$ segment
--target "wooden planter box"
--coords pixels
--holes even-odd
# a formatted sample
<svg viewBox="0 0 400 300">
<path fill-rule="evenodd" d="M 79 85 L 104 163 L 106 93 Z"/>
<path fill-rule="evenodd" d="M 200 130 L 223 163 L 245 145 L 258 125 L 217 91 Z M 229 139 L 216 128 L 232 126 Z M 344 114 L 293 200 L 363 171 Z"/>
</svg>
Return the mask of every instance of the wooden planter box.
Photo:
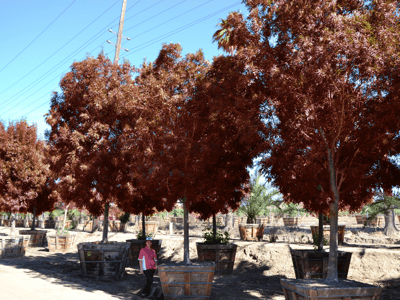
<svg viewBox="0 0 400 300">
<path fill-rule="evenodd" d="M 120 280 L 124 274 L 126 265 L 128 261 L 128 251 L 131 243 L 117 242 L 110 242 L 106 243 L 96 242 L 87 242 L 85 243 L 80 243 L 77 245 L 79 257 L 81 265 L 82 275 L 86 277 L 92 277 L 106 279 Z"/>
<path fill-rule="evenodd" d="M 301 223 L 301 218 L 297 217 L 283 217 L 284 226 L 289 227 L 299 226 Z"/>
<path fill-rule="evenodd" d="M 239 228 L 240 238 L 241 240 L 250 241 L 262 241 L 263 239 L 264 230 L 264 226 L 263 226 L 259 224 L 239 224 Z"/>
<path fill-rule="evenodd" d="M 112 232 L 124 232 L 124 230 L 125 224 L 118 220 L 114 220 L 116 221 L 109 221 L 109 230 Z"/>
<path fill-rule="evenodd" d="M 130 245 L 128 253 L 130 263 L 134 266 L 138 266 L 138 258 L 140 250 L 145 247 L 145 240 L 131 239 L 126 240 L 126 242 L 130 243 Z M 160 264 L 160 255 L 162 243 L 162 240 L 154 240 L 153 238 L 153 249 L 155 249 L 157 256 L 158 264 Z"/>
<path fill-rule="evenodd" d="M 360 225 L 365 225 L 367 220 L 367 216 L 365 215 L 355 215 L 357 224 Z"/>
<path fill-rule="evenodd" d="M 373 227 L 377 227 L 384 226 L 384 216 L 382 215 L 378 215 L 377 217 L 371 220 L 367 223 L 367 225 Z"/>
<path fill-rule="evenodd" d="M 345 225 L 338 225 L 338 244 L 342 245 L 344 241 L 345 229 Z M 329 244 L 330 236 L 330 225 L 324 225 L 323 228 L 323 235 L 327 240 Z M 319 234 L 319 226 L 309 226 L 311 227 L 311 231 L 314 243 L 315 243 L 319 242 L 314 240 L 314 236 Z"/>
<path fill-rule="evenodd" d="M 49 252 L 65 252 L 72 248 L 75 242 L 76 238 L 76 234 L 64 234 L 62 235 L 47 235 L 47 241 Z"/>
<path fill-rule="evenodd" d="M 184 222 L 184 218 L 182 217 L 175 217 L 173 218 L 175 223 L 179 224 L 183 224 Z"/>
<path fill-rule="evenodd" d="M 280 280 L 286 300 L 350 300 L 354 299 L 361 300 L 379 300 L 382 291 L 381 287 L 371 285 L 351 280 L 340 280 L 340 285 L 329 284 L 322 280 L 312 280 L 290 279 L 282 279 Z"/>
<path fill-rule="evenodd" d="M 203 262 L 204 261 L 211 261 L 215 262 L 216 269 L 215 270 L 216 272 L 227 273 L 232 273 L 234 265 L 237 247 L 237 244 L 215 244 L 211 245 L 202 243 L 196 243 L 197 252 L 199 261 Z"/>
<path fill-rule="evenodd" d="M 326 278 L 328 269 L 329 253 L 327 252 L 321 252 L 313 250 L 298 250 L 290 249 L 291 254 L 295 273 L 297 279 L 311 279 Z M 338 251 L 338 277 L 342 279 L 346 279 L 348 274 L 352 253 L 350 252 L 346 252 Z"/>
<path fill-rule="evenodd" d="M 85 231 L 91 232 L 93 229 L 93 220 L 85 220 L 83 226 L 82 225 L 82 230 Z"/>
<path fill-rule="evenodd" d="M 146 221 L 145 224 L 146 235 L 150 234 L 151 232 L 153 239 L 156 234 L 158 230 L 159 222 L 153 221 Z M 140 221 L 139 226 L 140 231 L 142 228 L 142 224 Z"/>
<path fill-rule="evenodd" d="M 30 239 L 29 242 L 28 247 L 45 247 L 46 245 L 47 240 L 46 239 L 47 230 L 19 230 L 19 234 L 22 235 L 30 235 Z"/>
<path fill-rule="evenodd" d="M 158 266 L 158 272 L 160 279 L 165 300 L 181 299 L 202 300 L 210 300 L 211 291 L 215 270 L 215 263 L 203 263 L 201 264 L 193 264 L 189 265 L 179 264 L 167 265 L 163 264 Z"/>
<path fill-rule="evenodd" d="M 27 248 L 29 243 L 30 237 L 30 235 L 25 235 L 21 236 L 17 236 L 15 237 L 7 236 L 0 236 L 0 258 L 11 258 L 24 256 L 26 252 L 26 246 Z"/>
<path fill-rule="evenodd" d="M 269 216 L 268 217 L 258 218 L 256 218 L 256 223 L 261 225 L 265 226 L 271 222 L 271 220 Z"/>
</svg>

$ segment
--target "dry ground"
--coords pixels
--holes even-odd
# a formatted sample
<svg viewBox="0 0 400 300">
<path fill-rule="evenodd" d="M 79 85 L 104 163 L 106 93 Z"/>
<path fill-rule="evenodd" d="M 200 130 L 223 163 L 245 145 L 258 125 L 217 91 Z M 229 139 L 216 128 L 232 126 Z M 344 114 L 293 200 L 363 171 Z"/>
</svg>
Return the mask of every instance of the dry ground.
<svg viewBox="0 0 400 300">
<path fill-rule="evenodd" d="M 18 293 L 28 293 L 31 299 L 54 299 L 52 292 L 58 294 L 61 300 L 66 293 L 65 299 L 98 299 L 141 299 L 137 296 L 144 283 L 144 276 L 139 274 L 137 263 L 126 268 L 126 274 L 120 282 L 109 282 L 82 277 L 76 247 L 66 253 L 49 253 L 47 248 L 28 248 L 25 258 L 0 259 L 0 271 L 1 285 L 7 287 L 9 294 L 5 294 L 6 289 L 1 289 L 1 299 L 16 299 L 9 290 L 14 290 L 15 282 L 20 282 Z M 264 242 L 244 242 L 239 240 L 237 227 L 231 231 L 232 241 L 238 245 L 234 271 L 231 275 L 216 275 L 213 284 L 211 300 L 224 299 L 271 299 L 280 300 L 285 299 L 279 282 L 281 278 L 294 278 L 294 273 L 289 248 L 312 249 L 312 245 L 307 244 L 311 239 L 310 227 L 306 224 L 296 229 L 287 229 L 283 227 L 267 227 L 265 231 Z M 345 244 L 338 249 L 353 252 L 348 279 L 351 279 L 382 286 L 384 290 L 381 299 L 386 300 L 400 299 L 400 237 L 388 239 L 382 235 L 382 228 L 372 229 L 350 224 L 346 230 Z M 181 229 L 178 225 L 174 235 L 170 235 L 166 228 L 162 228 L 155 238 L 162 239 L 161 263 L 180 262 L 183 258 L 183 238 Z M 195 243 L 202 241 L 201 226 L 190 230 L 190 257 L 195 263 L 197 256 Z M 134 227 L 129 227 L 127 233 L 109 233 L 109 241 L 122 241 L 135 238 Z M 102 233 L 97 231 L 93 233 L 78 232 L 77 242 L 101 240 Z M 273 229 L 279 238 L 276 243 L 267 242 Z M 9 227 L 0 227 L 0 233 L 9 233 Z M 159 278 L 156 274 L 154 286 L 160 286 Z M 42 287 L 39 283 L 48 282 Z"/>
</svg>

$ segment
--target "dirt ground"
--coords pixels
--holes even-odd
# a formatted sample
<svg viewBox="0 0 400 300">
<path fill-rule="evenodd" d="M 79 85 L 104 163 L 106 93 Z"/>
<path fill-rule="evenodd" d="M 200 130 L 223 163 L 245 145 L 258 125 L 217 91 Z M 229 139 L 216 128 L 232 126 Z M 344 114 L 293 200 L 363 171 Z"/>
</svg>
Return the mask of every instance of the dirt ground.
<svg viewBox="0 0 400 300">
<path fill-rule="evenodd" d="M 280 300 L 285 299 L 280 284 L 280 278 L 295 278 L 289 247 L 300 249 L 312 249 L 310 227 L 306 224 L 296 228 L 289 229 L 276 224 L 266 228 L 263 242 L 248 242 L 240 241 L 237 227 L 230 231 L 232 239 L 238 246 L 233 273 L 229 275 L 215 274 L 212 290 L 211 300 L 224 299 L 265 299 Z M 145 278 L 139 272 L 138 264 L 130 265 L 126 268 L 126 273 L 121 281 L 106 281 L 82 277 L 76 246 L 67 253 L 51 253 L 46 248 L 28 248 L 25 257 L 0 260 L 0 274 L 2 286 L 21 281 L 21 289 L 28 291 L 38 287 L 39 282 L 48 281 L 52 283 L 46 289 L 68 293 L 67 289 L 81 292 L 75 298 L 90 300 L 90 296 L 95 296 L 97 300 L 108 299 L 140 299 L 139 293 L 144 284 Z M 338 249 L 353 252 L 348 278 L 383 287 L 382 300 L 400 299 L 400 236 L 388 239 L 382 233 L 382 228 L 365 228 L 355 225 L 346 225 L 345 244 Z M 166 230 L 160 229 L 155 239 L 162 239 L 160 263 L 170 263 L 183 261 L 183 237 L 181 229 L 178 225 L 173 235 Z M 190 257 L 193 263 L 197 261 L 196 242 L 202 242 L 202 228 L 198 226 L 190 229 Z M 127 233 L 109 232 L 109 241 L 122 241 L 135 238 L 134 227 L 129 227 Z M 91 233 L 77 231 L 77 243 L 101 240 L 102 232 L 98 231 Z M 31 294 L 31 299 L 47 299 L 44 292 L 35 298 L 35 293 Z M 278 238 L 276 243 L 268 242 L 273 231 Z M 9 234 L 10 228 L 0 226 L 0 233 Z M 153 286 L 161 287 L 159 278 L 156 274 Z M 8 299 L 2 290 L 1 299 Z M 48 233 L 53 233 L 55 229 L 50 229 Z M 11 272 L 9 276 L 4 272 Z"/>
</svg>

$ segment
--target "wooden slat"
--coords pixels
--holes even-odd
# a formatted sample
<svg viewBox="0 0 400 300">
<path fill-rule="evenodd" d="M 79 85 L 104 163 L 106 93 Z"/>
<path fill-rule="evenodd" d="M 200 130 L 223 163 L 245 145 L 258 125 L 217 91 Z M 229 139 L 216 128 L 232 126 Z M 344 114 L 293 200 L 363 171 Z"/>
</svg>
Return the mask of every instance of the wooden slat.
<svg viewBox="0 0 400 300">
<path fill-rule="evenodd" d="M 184 287 L 185 295 L 191 295 L 191 291 L 190 284 L 191 278 L 190 273 L 184 273 L 184 283 L 185 281 Z"/>
</svg>

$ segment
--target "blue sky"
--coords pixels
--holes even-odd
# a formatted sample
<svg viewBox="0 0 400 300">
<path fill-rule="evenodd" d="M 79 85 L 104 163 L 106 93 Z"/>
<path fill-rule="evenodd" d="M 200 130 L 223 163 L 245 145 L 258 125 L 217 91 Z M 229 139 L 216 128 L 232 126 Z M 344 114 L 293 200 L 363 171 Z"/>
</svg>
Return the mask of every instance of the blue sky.
<svg viewBox="0 0 400 300">
<path fill-rule="evenodd" d="M 44 115 L 49 111 L 52 91 L 59 91 L 59 82 L 63 75 L 68 72 L 72 62 L 83 60 L 87 55 L 96 56 L 103 50 L 113 61 L 115 52 L 115 46 L 106 42 L 110 40 L 115 45 L 117 37 L 107 29 L 117 32 L 123 0 L 59 0 L 55 1 L 43 0 L 20 0 L 17 5 L 14 1 L 0 1 L 0 17 L 2 25 L 0 72 L 0 121 L 6 124 L 11 121 L 26 119 L 30 125 L 37 123 L 39 137 L 43 138 L 45 130 L 49 128 L 45 121 Z M 239 0 L 127 0 L 123 36 L 131 38 L 131 41 L 123 40 L 122 47 L 131 50 L 127 53 L 122 49 L 120 53 L 120 62 L 125 58 L 138 68 L 145 58 L 149 61 L 154 61 L 163 43 L 181 43 L 184 55 L 202 48 L 207 59 L 211 60 L 215 56 L 223 53 L 212 40 L 213 33 L 218 29 L 216 25 L 232 11 L 242 11 L 246 14 L 246 10 Z"/>
</svg>

